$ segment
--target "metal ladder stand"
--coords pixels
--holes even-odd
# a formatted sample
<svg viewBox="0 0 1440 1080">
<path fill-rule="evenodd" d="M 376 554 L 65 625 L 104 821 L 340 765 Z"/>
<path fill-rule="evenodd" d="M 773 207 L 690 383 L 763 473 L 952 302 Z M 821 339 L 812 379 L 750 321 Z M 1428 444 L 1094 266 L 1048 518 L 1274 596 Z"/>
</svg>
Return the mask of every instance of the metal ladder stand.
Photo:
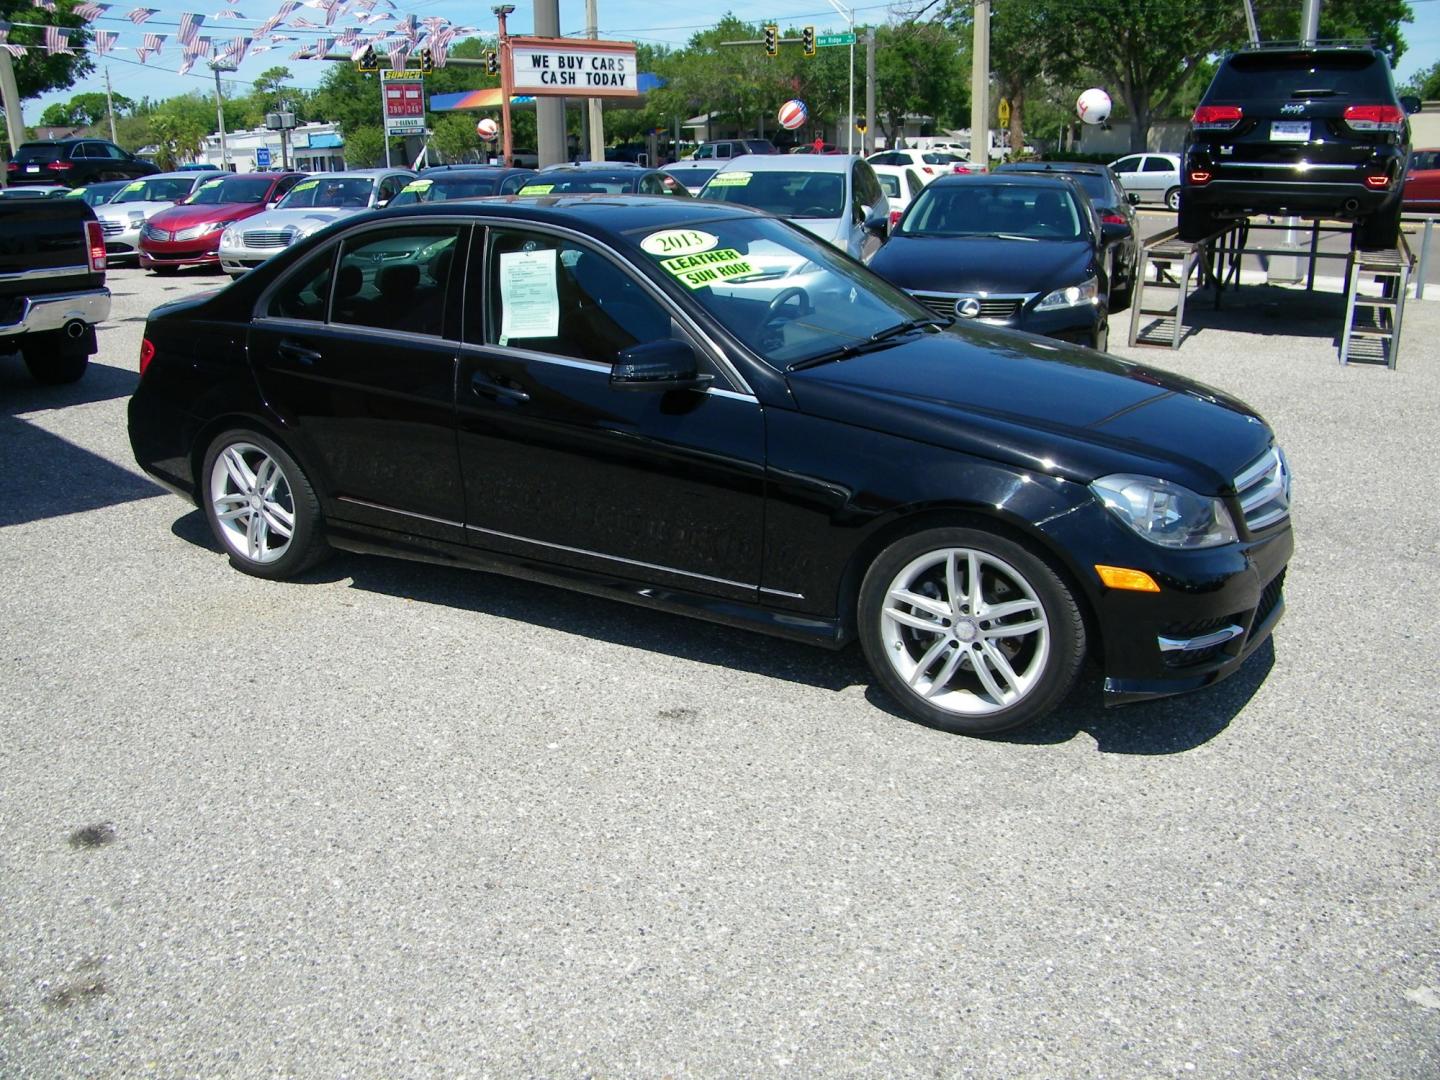
<svg viewBox="0 0 1440 1080">
<path fill-rule="evenodd" d="M 1239 253 L 1244 248 L 1244 225 L 1229 225 L 1201 241 L 1179 240 L 1178 228 L 1172 227 L 1142 244 L 1136 274 L 1136 283 L 1130 311 L 1129 345 L 1178 349 L 1184 334 L 1185 307 L 1192 291 L 1191 280 L 1199 274 L 1193 289 L 1212 285 L 1215 289 L 1215 303 L 1218 308 L 1222 286 L 1233 277 L 1238 283 Z M 1175 291 L 1173 307 L 1146 307 L 1144 301 L 1146 288 Z M 1142 334 L 1140 324 L 1143 316 L 1160 316 L 1155 325 Z M 1181 267 L 1178 274 L 1171 272 L 1176 262 Z M 1150 272 L 1153 264 L 1155 272 L 1153 281 Z"/>
<path fill-rule="evenodd" d="M 1414 258 L 1402 233 L 1394 248 L 1371 251 L 1352 251 L 1347 264 L 1346 311 L 1339 358 L 1341 365 L 1348 364 L 1354 351 L 1357 359 L 1384 360 L 1391 370 L 1397 365 L 1404 308 Z"/>
</svg>

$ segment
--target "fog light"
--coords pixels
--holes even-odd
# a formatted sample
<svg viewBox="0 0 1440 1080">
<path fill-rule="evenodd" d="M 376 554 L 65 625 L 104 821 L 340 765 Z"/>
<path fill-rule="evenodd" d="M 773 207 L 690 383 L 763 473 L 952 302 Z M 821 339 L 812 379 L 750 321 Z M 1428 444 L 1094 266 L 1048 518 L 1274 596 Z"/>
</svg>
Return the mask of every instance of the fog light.
<svg viewBox="0 0 1440 1080">
<path fill-rule="evenodd" d="M 1157 593 L 1161 591 L 1159 585 L 1145 572 L 1132 569 L 1096 564 L 1095 569 L 1103 584 L 1108 587 L 1120 590 Z"/>
<path fill-rule="evenodd" d="M 1385 175 L 1372 175 L 1365 178 L 1366 186 L 1372 189 L 1383 189 L 1388 187 L 1389 177 Z"/>
<path fill-rule="evenodd" d="M 1203 185 L 1208 184 L 1212 176 L 1211 172 L 1203 170 L 1191 170 L 1188 177 L 1191 183 L 1197 185 Z"/>
</svg>

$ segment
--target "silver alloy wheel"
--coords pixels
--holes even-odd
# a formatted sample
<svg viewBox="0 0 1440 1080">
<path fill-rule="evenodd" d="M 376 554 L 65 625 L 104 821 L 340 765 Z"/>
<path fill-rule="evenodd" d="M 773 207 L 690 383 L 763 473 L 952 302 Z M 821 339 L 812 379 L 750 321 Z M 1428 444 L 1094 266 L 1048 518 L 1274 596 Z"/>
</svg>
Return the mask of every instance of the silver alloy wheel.
<svg viewBox="0 0 1440 1080">
<path fill-rule="evenodd" d="M 1178 211 L 1180 200 L 1180 189 L 1177 187 L 1171 189 L 1167 194 L 1165 199 L 1167 207 L 1173 211 Z"/>
<path fill-rule="evenodd" d="M 295 530 L 295 506 L 290 484 L 279 463 L 264 450 L 251 443 L 237 442 L 224 447 L 212 465 L 210 480 L 211 505 L 221 536 L 234 553 L 259 564 L 273 563 L 286 554 Z"/>
<path fill-rule="evenodd" d="M 880 618 L 884 654 L 898 676 L 916 695 L 940 709 L 964 716 L 987 716 L 1010 708 L 1029 694 L 1041 680 L 1050 658 L 1051 634 L 1045 611 L 1033 587 L 1017 569 L 989 552 L 967 548 L 942 548 L 925 553 L 904 566 L 888 585 Z"/>
</svg>

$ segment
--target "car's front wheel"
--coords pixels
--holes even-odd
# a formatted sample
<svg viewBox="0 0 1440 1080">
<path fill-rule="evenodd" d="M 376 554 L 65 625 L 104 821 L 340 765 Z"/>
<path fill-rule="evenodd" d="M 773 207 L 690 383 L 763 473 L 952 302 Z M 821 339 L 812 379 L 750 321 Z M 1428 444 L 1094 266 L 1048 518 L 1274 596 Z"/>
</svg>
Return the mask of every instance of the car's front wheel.
<svg viewBox="0 0 1440 1080">
<path fill-rule="evenodd" d="M 1079 607 L 1066 584 L 1047 563 L 1018 542 L 978 529 L 953 527 L 929 530 L 904 537 L 886 548 L 872 563 L 861 587 L 858 609 L 859 636 L 869 664 L 880 683 L 911 716 L 924 723 L 957 734 L 984 735 L 1017 727 L 1047 714 L 1074 685 L 1085 651 L 1085 629 Z"/>
<path fill-rule="evenodd" d="M 226 551 L 233 566 L 246 573 L 265 578 L 280 579 L 296 576 L 330 552 L 323 535 L 323 522 L 318 499 L 298 463 L 278 444 L 257 432 L 232 429 L 213 440 L 203 465 L 203 506 L 212 531 Z"/>
</svg>

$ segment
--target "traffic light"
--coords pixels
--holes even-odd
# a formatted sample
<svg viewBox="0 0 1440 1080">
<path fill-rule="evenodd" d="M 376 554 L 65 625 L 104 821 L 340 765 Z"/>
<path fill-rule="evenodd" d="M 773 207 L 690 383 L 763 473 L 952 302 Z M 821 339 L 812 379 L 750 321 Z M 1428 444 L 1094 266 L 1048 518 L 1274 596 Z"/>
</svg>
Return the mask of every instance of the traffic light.
<svg viewBox="0 0 1440 1080">
<path fill-rule="evenodd" d="M 378 58 L 372 45 L 367 47 L 356 62 L 356 69 L 361 72 L 373 72 L 378 70 Z"/>
<path fill-rule="evenodd" d="M 816 54 L 816 39 L 815 28 L 812 26 L 807 26 L 802 29 L 802 48 L 803 54 L 807 57 L 814 57 Z"/>
<path fill-rule="evenodd" d="M 488 75 L 494 76 L 500 74 L 500 66 L 498 53 L 494 51 L 486 51 L 484 55 L 485 65 L 485 70 Z"/>
<path fill-rule="evenodd" d="M 773 58 L 777 56 L 778 52 L 778 26 L 774 25 L 766 25 L 764 28 L 764 48 L 767 56 Z"/>
<path fill-rule="evenodd" d="M 431 49 L 427 47 L 421 50 L 420 57 L 420 71 L 425 74 L 433 72 L 434 68 L 433 54 Z"/>
</svg>

